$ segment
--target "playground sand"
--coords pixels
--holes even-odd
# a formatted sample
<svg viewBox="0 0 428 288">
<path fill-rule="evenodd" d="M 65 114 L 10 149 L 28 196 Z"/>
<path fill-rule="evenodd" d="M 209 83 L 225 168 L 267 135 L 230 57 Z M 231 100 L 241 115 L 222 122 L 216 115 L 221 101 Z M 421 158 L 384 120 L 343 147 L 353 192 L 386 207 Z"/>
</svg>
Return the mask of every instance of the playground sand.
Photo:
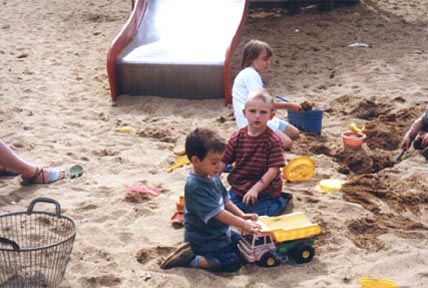
<svg viewBox="0 0 428 288">
<path fill-rule="evenodd" d="M 205 100 L 189 100 L 120 96 L 117 107 L 111 107 L 105 64 L 108 47 L 125 22 L 130 10 L 130 1 L 46 1 L 19 1 L 3 0 L 1 10 L 0 129 L 2 139 L 22 156 L 41 165 L 66 168 L 79 163 L 86 169 L 82 177 L 52 184 L 21 187 L 18 178 L 0 179 L 0 213 L 25 210 L 31 199 L 40 196 L 52 197 L 60 202 L 63 214 L 74 218 L 77 223 L 77 235 L 71 257 L 61 287 L 296 287 L 303 288 L 326 287 L 359 287 L 358 279 L 364 276 L 394 280 L 401 287 L 427 287 L 428 243 L 427 172 L 425 159 L 411 148 L 397 164 L 394 160 L 402 135 L 427 104 L 428 0 L 365 1 L 353 7 L 338 6 L 333 12 L 320 14 L 310 7 L 292 17 L 280 11 L 251 10 L 232 64 L 232 76 L 238 72 L 243 44 L 253 37 L 269 42 L 274 50 L 271 70 L 265 78 L 274 95 L 281 95 L 298 102 L 309 101 L 318 109 L 324 110 L 322 133 L 318 135 L 303 134 L 286 156 L 288 160 L 297 155 L 310 155 L 316 162 L 316 174 L 310 181 L 285 184 L 283 189 L 294 194 L 294 211 L 303 211 L 312 221 L 321 224 L 322 233 L 317 237 L 316 256 L 312 262 L 294 267 L 286 264 L 268 269 L 246 263 L 239 272 L 228 275 L 183 268 L 160 270 L 159 263 L 182 241 L 183 229 L 171 227 L 170 220 L 190 166 L 167 173 L 166 169 L 176 160 L 172 149 L 183 144 L 185 135 L 196 126 L 213 127 L 227 138 L 235 128 L 231 105 L 225 107 L 223 99 Z M 340 135 L 352 121 L 366 128 L 367 140 L 361 151 L 345 152 Z M 320 179 L 346 179 L 341 192 L 322 193 L 315 188 Z M 124 189 L 125 184 L 159 188 L 160 196 L 139 195 Z M 132 127 L 130 132 L 115 131 L 122 126 Z M 40 209 L 52 209 L 49 205 L 39 205 Z M 286 117 L 286 112 L 278 111 L 279 116 Z"/>
</svg>

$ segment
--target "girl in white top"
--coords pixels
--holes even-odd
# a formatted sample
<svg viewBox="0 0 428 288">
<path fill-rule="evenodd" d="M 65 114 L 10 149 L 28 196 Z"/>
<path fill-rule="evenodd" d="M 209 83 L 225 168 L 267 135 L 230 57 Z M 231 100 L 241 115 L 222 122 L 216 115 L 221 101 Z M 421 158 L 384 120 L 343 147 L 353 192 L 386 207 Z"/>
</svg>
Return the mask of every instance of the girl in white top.
<svg viewBox="0 0 428 288">
<path fill-rule="evenodd" d="M 243 68 L 235 78 L 232 90 L 232 102 L 234 111 L 234 115 L 239 129 L 247 125 L 248 123 L 242 112 L 245 106 L 245 103 L 249 93 L 252 91 L 265 89 L 261 74 L 267 71 L 270 65 L 270 58 L 273 54 L 271 46 L 265 42 L 257 40 L 250 40 L 245 46 L 242 61 L 242 68 Z M 291 149 L 292 141 L 297 139 L 299 136 L 299 130 L 289 123 L 274 116 L 273 119 L 268 122 L 268 126 L 275 131 L 282 141 L 284 149 L 288 150 Z M 288 109 L 297 112 L 303 111 L 299 104 L 292 102 L 275 102 L 275 109 Z"/>
</svg>

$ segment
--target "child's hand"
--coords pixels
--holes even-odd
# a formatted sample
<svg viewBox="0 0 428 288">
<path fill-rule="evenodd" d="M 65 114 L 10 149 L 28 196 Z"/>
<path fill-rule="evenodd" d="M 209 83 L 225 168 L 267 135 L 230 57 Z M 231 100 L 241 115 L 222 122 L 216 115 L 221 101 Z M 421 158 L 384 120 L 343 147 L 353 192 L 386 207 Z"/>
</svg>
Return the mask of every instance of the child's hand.
<svg viewBox="0 0 428 288">
<path fill-rule="evenodd" d="M 243 199 L 243 203 L 247 206 L 250 204 L 254 205 L 256 203 L 258 196 L 258 191 L 252 188 L 244 195 Z"/>
<path fill-rule="evenodd" d="M 400 147 L 402 148 L 400 149 L 408 150 L 411 144 L 411 142 L 410 138 L 406 136 L 401 143 Z"/>
<path fill-rule="evenodd" d="M 288 102 L 289 106 L 288 110 L 290 110 L 294 112 L 303 112 L 303 108 L 301 107 L 302 106 L 294 102 L 289 102 L 289 104 Z"/>
<path fill-rule="evenodd" d="M 254 213 L 244 213 L 242 216 L 243 219 L 256 221 L 258 219 L 258 215 Z"/>
<path fill-rule="evenodd" d="M 260 224 L 257 223 L 253 221 L 249 220 L 248 219 L 245 223 L 244 227 L 242 227 L 243 229 L 243 233 L 244 235 L 258 232 L 262 229 L 261 228 Z"/>
</svg>

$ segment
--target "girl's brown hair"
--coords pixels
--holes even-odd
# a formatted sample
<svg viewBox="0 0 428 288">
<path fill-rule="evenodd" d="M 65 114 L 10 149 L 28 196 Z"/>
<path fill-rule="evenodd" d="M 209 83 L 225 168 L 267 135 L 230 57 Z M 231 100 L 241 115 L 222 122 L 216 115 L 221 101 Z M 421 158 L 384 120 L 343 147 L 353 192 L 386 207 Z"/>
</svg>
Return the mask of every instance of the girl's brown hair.
<svg viewBox="0 0 428 288">
<path fill-rule="evenodd" d="M 241 67 L 244 68 L 252 65 L 253 61 L 258 57 L 263 50 L 266 51 L 267 57 L 271 57 L 273 53 L 273 50 L 269 44 L 265 42 L 259 40 L 253 39 L 246 43 L 244 47 L 243 57 L 242 60 Z"/>
</svg>

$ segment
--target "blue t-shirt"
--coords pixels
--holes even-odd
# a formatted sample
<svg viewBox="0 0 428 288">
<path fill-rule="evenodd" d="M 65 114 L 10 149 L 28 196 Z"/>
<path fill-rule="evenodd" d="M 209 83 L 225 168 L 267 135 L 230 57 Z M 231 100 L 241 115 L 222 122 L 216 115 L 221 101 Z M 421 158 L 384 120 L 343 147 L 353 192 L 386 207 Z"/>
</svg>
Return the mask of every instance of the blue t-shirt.
<svg viewBox="0 0 428 288">
<path fill-rule="evenodd" d="M 184 241 L 189 242 L 192 249 L 195 254 L 203 255 L 205 253 L 214 252 L 230 244 L 230 237 L 231 233 L 228 225 L 216 220 L 214 217 L 224 209 L 224 203 L 231 200 L 228 193 L 218 176 L 208 178 L 201 177 L 193 173 L 189 173 L 186 180 L 184 197 L 185 195 L 184 222 L 185 228 Z"/>
</svg>

